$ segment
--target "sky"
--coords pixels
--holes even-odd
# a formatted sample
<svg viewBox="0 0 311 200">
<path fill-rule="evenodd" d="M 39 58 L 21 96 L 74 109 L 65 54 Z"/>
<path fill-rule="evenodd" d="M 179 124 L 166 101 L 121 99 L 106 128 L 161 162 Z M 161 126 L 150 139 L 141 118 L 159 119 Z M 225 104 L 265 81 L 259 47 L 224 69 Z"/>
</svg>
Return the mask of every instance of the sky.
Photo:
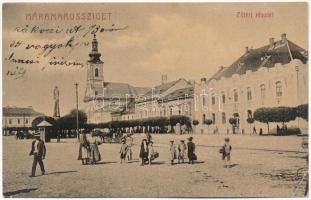
<svg viewBox="0 0 311 200">
<path fill-rule="evenodd" d="M 158 4 L 154 3 L 136 4 L 121 3 L 115 4 L 108 3 L 96 4 L 77 3 L 65 4 L 40 3 L 34 4 L 11 3 L 3 5 L 3 53 L 2 57 L 3 81 L 3 106 L 11 106 L 26 107 L 31 106 L 36 110 L 51 116 L 53 112 L 53 89 L 57 85 L 60 91 L 60 111 L 63 116 L 75 107 L 75 88 L 74 83 L 78 83 L 79 102 L 80 108 L 84 107 L 83 100 L 86 83 L 86 63 L 92 46 L 84 46 L 82 42 L 91 42 L 93 37 L 90 33 L 84 37 L 80 34 L 75 34 L 75 41 L 82 44 L 74 48 L 59 49 L 52 51 L 48 56 L 43 56 L 39 50 L 26 50 L 22 47 L 10 47 L 13 41 L 22 41 L 26 44 L 41 44 L 66 43 L 74 34 L 53 34 L 21 33 L 16 32 L 16 27 L 29 27 L 38 26 L 42 28 L 67 28 L 75 26 L 90 27 L 93 23 L 106 28 L 113 27 L 129 27 L 121 31 L 96 33 L 104 66 L 104 81 L 129 83 L 134 86 L 152 87 L 161 83 L 161 75 L 166 74 L 169 82 L 181 78 L 198 82 L 203 77 L 209 78 L 222 66 L 229 66 L 244 53 L 246 45 L 250 48 L 258 48 L 268 44 L 271 37 L 279 40 L 282 33 L 286 33 L 288 39 L 307 50 L 308 45 L 308 10 L 307 3 L 208 3 Z M 31 21 L 25 19 L 26 13 L 35 13 L 95 12 L 111 13 L 109 20 L 95 21 Z M 42 70 L 53 57 L 83 63 L 85 67 L 69 66 L 48 66 Z M 8 59 L 13 52 L 15 58 L 40 60 L 39 64 L 26 65 L 13 63 Z M 18 66 L 26 68 L 26 75 L 22 78 L 16 79 L 12 76 L 5 75 L 9 69 L 11 71 Z M 270 17 L 264 18 L 255 18 L 257 12 L 274 14 Z M 253 17 L 238 17 L 237 12 L 244 13 L 252 13 Z"/>
</svg>

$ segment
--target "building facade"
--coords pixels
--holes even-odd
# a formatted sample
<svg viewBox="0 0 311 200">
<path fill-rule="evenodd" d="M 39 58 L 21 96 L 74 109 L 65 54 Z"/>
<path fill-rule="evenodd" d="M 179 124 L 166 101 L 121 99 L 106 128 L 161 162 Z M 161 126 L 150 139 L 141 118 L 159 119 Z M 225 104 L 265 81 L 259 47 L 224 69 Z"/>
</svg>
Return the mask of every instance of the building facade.
<svg viewBox="0 0 311 200">
<path fill-rule="evenodd" d="M 229 123 L 229 119 L 233 118 L 237 119 L 237 131 L 241 133 L 252 133 L 254 125 L 258 130 L 262 128 L 263 132 L 267 132 L 267 125 L 259 122 L 252 124 L 247 124 L 247 118 L 252 118 L 255 110 L 262 107 L 275 107 L 282 106 L 295 107 L 299 105 L 308 103 L 308 52 L 287 39 L 286 34 L 282 34 L 281 40 L 275 42 L 271 37 L 268 45 L 255 49 L 245 49 L 245 53 L 229 67 L 220 67 L 218 71 L 207 81 L 203 78 L 201 82 L 195 89 L 195 94 L 198 98 L 197 104 L 198 108 L 194 118 L 200 121 L 199 129 L 203 132 L 207 132 L 209 128 L 211 132 L 230 133 L 233 126 Z M 296 120 L 289 123 L 288 126 L 297 127 L 306 132 L 308 125 L 306 121 L 302 119 L 296 118 Z M 211 119 L 214 123 L 208 127 L 202 123 L 206 119 Z M 276 124 L 272 124 L 271 127 L 276 127 Z"/>
<path fill-rule="evenodd" d="M 40 116 L 44 116 L 45 115 L 36 111 L 31 107 L 24 108 L 7 106 L 8 107 L 3 107 L 3 119 L 2 117 L 3 123 L 2 121 L 4 133 L 5 134 L 9 133 L 9 131 L 14 129 L 15 128 L 28 128 L 32 126 L 32 121 L 36 118 Z"/>
</svg>

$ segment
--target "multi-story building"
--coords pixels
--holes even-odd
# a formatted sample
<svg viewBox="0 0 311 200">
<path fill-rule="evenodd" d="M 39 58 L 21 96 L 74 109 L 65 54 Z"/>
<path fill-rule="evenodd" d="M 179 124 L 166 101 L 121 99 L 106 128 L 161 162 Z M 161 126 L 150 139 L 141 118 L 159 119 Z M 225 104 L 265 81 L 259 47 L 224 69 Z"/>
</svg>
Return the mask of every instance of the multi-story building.
<svg viewBox="0 0 311 200">
<path fill-rule="evenodd" d="M 247 122 L 247 118 L 252 117 L 253 113 L 257 108 L 285 106 L 294 107 L 299 105 L 308 103 L 308 52 L 286 38 L 286 34 L 282 34 L 281 40 L 275 42 L 273 38 L 269 38 L 269 43 L 262 47 L 255 49 L 250 49 L 246 47 L 244 54 L 231 65 L 228 67 L 220 67 L 218 71 L 207 81 L 203 78 L 200 84 L 195 88 L 195 95 L 199 97 L 197 103 L 198 109 L 194 117 L 200 121 L 199 129 L 203 132 L 207 132 L 207 126 L 202 123 L 205 119 L 210 119 L 214 122 L 209 128 L 212 130 L 217 130 L 224 133 L 231 130 L 231 126 L 227 120 L 232 117 L 237 119 L 237 127 L 239 132 L 250 132 L 252 127 Z M 298 127 L 303 130 L 307 130 L 307 122 L 302 119 L 297 119 L 288 125 Z M 257 129 L 262 128 L 266 133 L 267 125 L 258 122 L 254 122 Z"/>
<path fill-rule="evenodd" d="M 19 128 L 28 128 L 32 126 L 32 121 L 36 118 L 40 116 L 44 116 L 45 115 L 36 111 L 31 107 L 24 108 L 7 106 L 8 107 L 3 107 L 3 123 L 2 121 L 3 126 L 4 134 L 6 134 L 14 129 Z"/>
</svg>

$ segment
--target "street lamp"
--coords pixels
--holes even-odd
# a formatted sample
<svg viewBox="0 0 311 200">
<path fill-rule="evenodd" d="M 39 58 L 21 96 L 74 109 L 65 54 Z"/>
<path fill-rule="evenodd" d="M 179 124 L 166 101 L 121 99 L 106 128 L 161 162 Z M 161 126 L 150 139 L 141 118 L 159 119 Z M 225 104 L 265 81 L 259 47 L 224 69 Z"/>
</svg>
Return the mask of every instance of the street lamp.
<svg viewBox="0 0 311 200">
<path fill-rule="evenodd" d="M 297 107 L 299 104 L 299 99 L 300 101 L 299 96 L 299 66 L 295 66 L 296 75 L 297 79 Z M 299 116 L 297 119 L 297 124 L 299 130 Z"/>
<path fill-rule="evenodd" d="M 78 110 L 78 83 L 75 83 L 76 95 L 76 128 L 78 143 L 79 141 L 79 120 L 78 113 L 79 115 Z"/>
</svg>

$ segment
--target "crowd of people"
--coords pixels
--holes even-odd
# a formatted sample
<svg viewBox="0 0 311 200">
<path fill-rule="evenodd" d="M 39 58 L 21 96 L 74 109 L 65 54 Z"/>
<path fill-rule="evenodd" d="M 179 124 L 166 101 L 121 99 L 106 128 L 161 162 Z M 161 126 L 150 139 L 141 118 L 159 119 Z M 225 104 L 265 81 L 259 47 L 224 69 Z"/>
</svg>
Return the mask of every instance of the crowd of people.
<svg viewBox="0 0 311 200">
<path fill-rule="evenodd" d="M 102 140 L 93 132 L 87 135 L 85 131 L 79 135 L 80 146 L 79 147 L 78 160 L 81 160 L 82 165 L 95 164 L 102 160 L 100 152 L 98 146 L 102 144 Z M 185 140 L 180 140 L 180 142 L 175 145 L 175 141 L 171 140 L 169 144 L 169 158 L 171 165 L 174 165 L 176 159 L 178 164 L 180 163 L 184 163 L 187 158 L 188 160 L 188 164 L 193 164 L 197 160 L 197 156 L 195 152 L 196 148 L 195 144 L 193 141 L 193 137 L 189 137 L 187 143 L 185 143 Z M 43 175 L 45 172 L 43 161 L 45 157 L 46 152 L 46 148 L 44 142 L 40 137 L 39 133 L 35 135 L 35 139 L 32 143 L 30 155 L 34 155 L 31 177 L 35 177 L 36 168 L 38 162 L 39 164 Z M 152 165 L 152 161 L 159 157 L 159 153 L 154 149 L 151 133 L 147 133 L 145 138 L 142 139 L 139 152 L 139 157 L 141 161 L 141 166 L 148 165 Z M 133 154 L 132 149 L 134 144 L 131 135 L 125 135 L 121 138 L 121 145 L 119 153 L 120 155 L 120 163 L 126 163 L 126 160 L 130 162 L 133 158 Z M 229 138 L 225 138 L 225 143 L 218 152 L 222 154 L 222 158 L 224 161 L 224 167 L 230 167 L 230 157 L 232 148 L 230 143 Z"/>
</svg>

